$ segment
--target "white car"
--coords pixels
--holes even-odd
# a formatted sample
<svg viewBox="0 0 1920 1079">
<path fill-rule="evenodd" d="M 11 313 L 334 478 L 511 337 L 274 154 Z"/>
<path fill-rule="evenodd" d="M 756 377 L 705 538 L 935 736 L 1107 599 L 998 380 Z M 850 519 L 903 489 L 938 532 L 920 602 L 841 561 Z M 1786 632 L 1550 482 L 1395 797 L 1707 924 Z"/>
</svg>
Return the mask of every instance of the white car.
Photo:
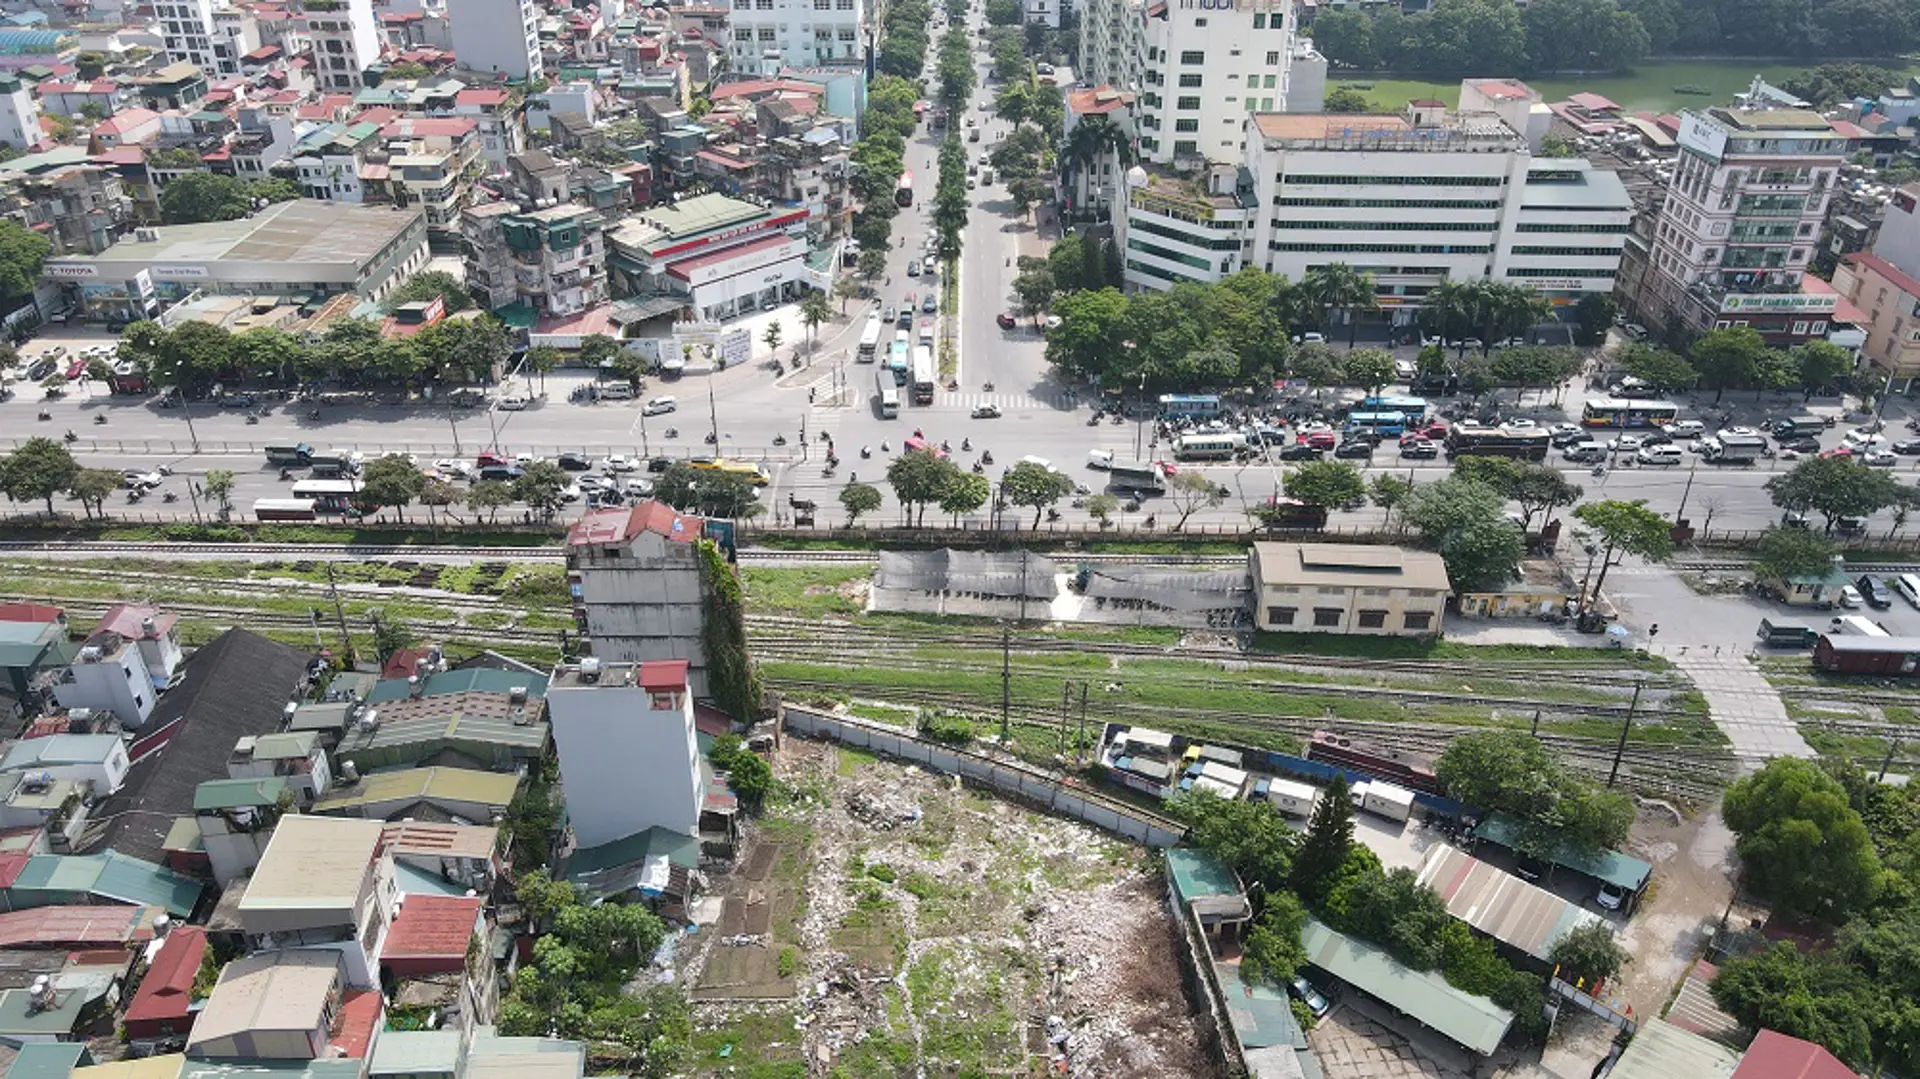
<svg viewBox="0 0 1920 1079">
<path fill-rule="evenodd" d="M 433 462 L 433 469 L 445 475 L 464 479 L 470 478 L 473 472 L 473 467 L 469 462 L 459 459 L 439 459 Z"/>
<path fill-rule="evenodd" d="M 636 471 L 640 467 L 640 463 L 635 459 L 624 455 L 615 454 L 608 457 L 603 463 L 602 467 L 605 471 L 622 473 Z"/>
<path fill-rule="evenodd" d="M 570 503 L 578 501 L 583 497 L 583 488 L 578 484 L 573 484 L 561 490 L 558 496 L 563 503 Z"/>
<path fill-rule="evenodd" d="M 1626 335 L 1635 340 L 1644 340 L 1648 335 L 1648 330 L 1643 326 L 1636 323 L 1628 323 L 1622 328 Z"/>
<path fill-rule="evenodd" d="M 1702 435 L 1705 431 L 1705 425 L 1702 421 L 1695 419 L 1675 421 L 1666 428 L 1667 432 L 1676 437 Z"/>
<path fill-rule="evenodd" d="M 1631 434 L 1623 434 L 1606 443 L 1609 450 L 1622 451 L 1639 450 L 1644 444 L 1642 436 Z"/>
<path fill-rule="evenodd" d="M 1509 419 L 1505 424 L 1508 428 L 1519 430 L 1536 428 L 1537 424 L 1534 420 L 1526 418 Z"/>
<path fill-rule="evenodd" d="M 130 469 L 123 472 L 123 483 L 125 487 L 137 490 L 145 490 L 159 487 L 163 482 L 163 477 L 159 472 Z"/>
<path fill-rule="evenodd" d="M 673 396 L 661 396 L 649 400 L 643 407 L 643 415 L 652 416 L 671 413 L 677 410 L 677 398 Z"/>
<path fill-rule="evenodd" d="M 1884 436 L 1855 430 L 1848 433 L 1843 440 L 1843 445 L 1856 451 L 1881 448 L 1888 442 Z"/>
<path fill-rule="evenodd" d="M 1585 429 L 1578 424 L 1567 422 L 1560 422 L 1552 425 L 1549 429 L 1549 434 L 1575 434 L 1580 433 Z"/>
<path fill-rule="evenodd" d="M 1849 584 L 1843 586 L 1840 596 L 1840 604 L 1843 608 L 1856 609 L 1862 606 L 1863 601 L 1860 593 L 1856 586 Z"/>
<path fill-rule="evenodd" d="M 1861 455 L 1861 459 L 1868 467 L 1885 468 L 1892 468 L 1897 466 L 1899 462 L 1898 456 L 1889 450 L 1872 450 Z"/>
<path fill-rule="evenodd" d="M 612 481 L 603 477 L 590 475 L 583 475 L 578 478 L 575 485 L 584 491 L 589 492 L 614 489 Z"/>
<path fill-rule="evenodd" d="M 515 466 L 523 469 L 532 464 L 539 463 L 543 463 L 546 459 L 537 455 L 522 452 L 515 454 L 514 461 Z"/>
</svg>

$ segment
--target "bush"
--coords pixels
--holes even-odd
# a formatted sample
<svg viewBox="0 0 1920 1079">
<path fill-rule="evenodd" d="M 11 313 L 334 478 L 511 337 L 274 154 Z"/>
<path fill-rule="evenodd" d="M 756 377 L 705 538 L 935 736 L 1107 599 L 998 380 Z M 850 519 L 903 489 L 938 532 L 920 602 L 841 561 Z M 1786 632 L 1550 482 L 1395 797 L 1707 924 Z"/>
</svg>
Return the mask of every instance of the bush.
<svg viewBox="0 0 1920 1079">
<path fill-rule="evenodd" d="M 937 711 L 922 712 L 918 730 L 922 738 L 950 746 L 963 747 L 970 744 L 976 736 L 976 729 L 971 721 L 963 717 Z"/>
</svg>

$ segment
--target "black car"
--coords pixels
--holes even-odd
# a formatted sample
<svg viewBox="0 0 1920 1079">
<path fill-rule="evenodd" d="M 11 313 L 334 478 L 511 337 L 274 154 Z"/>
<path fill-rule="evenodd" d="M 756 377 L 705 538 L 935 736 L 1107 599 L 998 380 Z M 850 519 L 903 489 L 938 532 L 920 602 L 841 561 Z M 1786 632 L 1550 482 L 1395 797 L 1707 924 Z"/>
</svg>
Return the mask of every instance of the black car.
<svg viewBox="0 0 1920 1079">
<path fill-rule="evenodd" d="M 1675 441 L 1672 436 L 1660 430 L 1652 430 L 1640 434 L 1641 444 L 1645 446 L 1670 444 Z"/>
<path fill-rule="evenodd" d="M 1911 439 L 1894 442 L 1891 447 L 1894 453 L 1905 456 L 1920 455 L 1920 439 Z"/>
<path fill-rule="evenodd" d="M 646 471 L 650 473 L 661 473 L 667 471 L 673 463 L 672 459 L 667 457 L 654 457 L 646 463 Z"/>
<path fill-rule="evenodd" d="M 233 408 L 251 408 L 256 400 L 249 394 L 229 394 L 223 396 L 219 402 L 222 407 Z"/>
<path fill-rule="evenodd" d="M 1892 593 L 1881 580 L 1871 575 L 1863 574 L 1857 580 L 1857 585 L 1862 597 L 1869 606 L 1875 609 L 1886 609 L 1892 606 Z"/>
<path fill-rule="evenodd" d="M 1549 441 L 1551 446 L 1555 448 L 1563 448 L 1591 438 L 1591 433 L 1584 430 L 1574 430 L 1570 431 L 1557 431 L 1551 434 Z"/>
<path fill-rule="evenodd" d="M 1280 451 L 1279 456 L 1282 460 L 1319 460 L 1322 455 L 1322 451 L 1308 444 L 1298 443 L 1285 447 Z"/>
<path fill-rule="evenodd" d="M 1783 450 L 1789 450 L 1801 453 L 1817 453 L 1822 449 L 1818 439 L 1808 436 L 1786 438 L 1779 440 L 1779 448 Z"/>
<path fill-rule="evenodd" d="M 1440 450 L 1438 444 L 1430 440 L 1422 440 L 1403 444 L 1400 449 L 1400 456 L 1404 459 L 1434 459 L 1438 457 Z"/>
<path fill-rule="evenodd" d="M 1370 458 L 1375 446 L 1369 441 L 1356 439 L 1343 442 L 1335 448 L 1334 453 L 1335 458 Z"/>
<path fill-rule="evenodd" d="M 559 468 L 568 471 L 590 471 L 593 467 L 593 462 L 583 455 L 569 452 L 559 454 L 555 460 Z"/>
</svg>

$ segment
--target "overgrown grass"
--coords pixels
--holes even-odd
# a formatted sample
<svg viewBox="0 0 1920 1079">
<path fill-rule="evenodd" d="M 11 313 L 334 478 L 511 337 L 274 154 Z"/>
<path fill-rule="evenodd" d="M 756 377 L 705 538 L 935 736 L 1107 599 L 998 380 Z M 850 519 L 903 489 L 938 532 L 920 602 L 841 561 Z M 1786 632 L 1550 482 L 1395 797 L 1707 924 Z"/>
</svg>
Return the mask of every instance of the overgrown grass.
<svg viewBox="0 0 1920 1079">
<path fill-rule="evenodd" d="M 865 605 L 843 594 L 842 588 L 850 582 L 871 578 L 873 567 L 816 567 L 770 568 L 747 566 L 742 568 L 748 609 L 754 613 L 774 613 L 813 616 L 858 614 Z"/>
<path fill-rule="evenodd" d="M 792 1012 L 784 1007 L 762 1012 L 748 1012 L 731 1015 L 725 1022 L 694 1030 L 687 1064 L 696 1079 L 805 1079 L 808 1073 Z"/>
<path fill-rule="evenodd" d="M 1252 650 L 1269 653 L 1332 656 L 1389 660 L 1459 659 L 1464 660 L 1543 660 L 1564 662 L 1590 667 L 1597 666 L 1669 671 L 1673 665 L 1663 657 L 1631 649 L 1586 648 L 1570 646 L 1500 645 L 1471 645 L 1442 639 L 1433 641 L 1398 637 L 1270 632 L 1256 632 Z"/>
</svg>

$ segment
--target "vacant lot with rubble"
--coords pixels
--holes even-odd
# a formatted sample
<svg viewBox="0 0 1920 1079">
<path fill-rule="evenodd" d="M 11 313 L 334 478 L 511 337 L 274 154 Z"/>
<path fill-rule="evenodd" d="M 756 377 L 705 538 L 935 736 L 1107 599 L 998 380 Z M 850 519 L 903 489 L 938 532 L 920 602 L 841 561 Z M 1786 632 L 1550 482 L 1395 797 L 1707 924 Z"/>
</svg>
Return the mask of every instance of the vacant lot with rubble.
<svg viewBox="0 0 1920 1079">
<path fill-rule="evenodd" d="M 721 918 L 682 966 L 698 1011 L 694 1075 L 779 1079 L 812 1075 L 857 1079 L 1052 1074 L 1211 1077 L 1216 1071 L 1182 983 L 1174 924 L 1165 908 L 1157 856 L 1075 822 L 1057 819 L 961 786 L 958 781 L 846 748 L 789 737 L 778 752 L 775 773 L 797 794 L 756 828 L 735 872 L 714 883 L 725 895 Z"/>
</svg>

